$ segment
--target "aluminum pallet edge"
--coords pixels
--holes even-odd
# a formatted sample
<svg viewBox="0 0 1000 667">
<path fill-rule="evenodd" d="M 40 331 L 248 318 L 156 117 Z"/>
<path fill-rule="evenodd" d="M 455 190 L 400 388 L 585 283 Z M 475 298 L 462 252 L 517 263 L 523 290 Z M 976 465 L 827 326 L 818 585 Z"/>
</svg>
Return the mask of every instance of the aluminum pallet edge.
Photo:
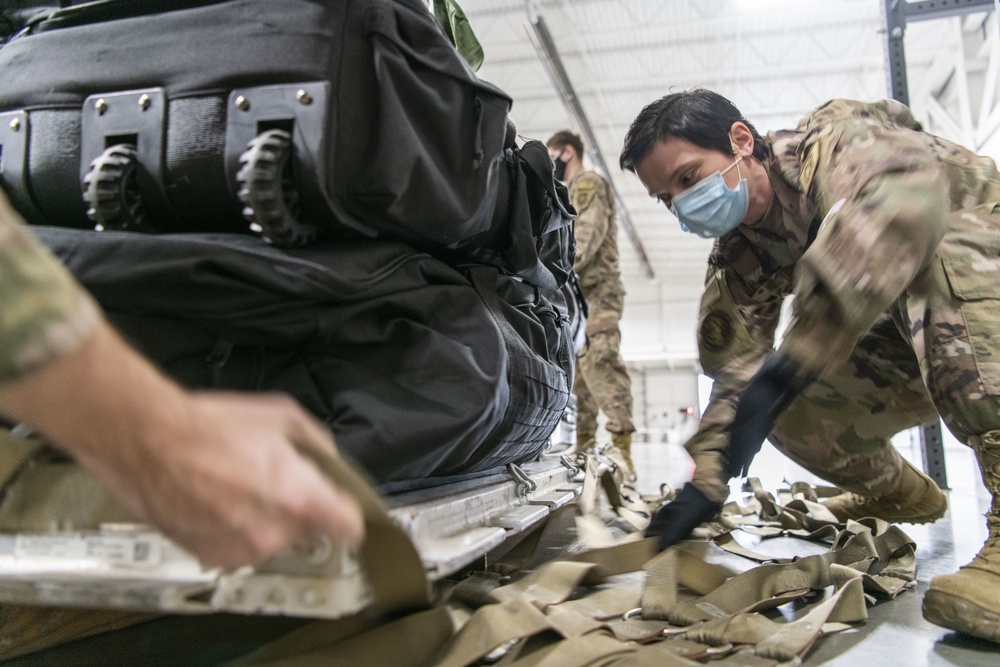
<svg viewBox="0 0 1000 667">
<path fill-rule="evenodd" d="M 148 526 L 140 524 L 104 524 L 95 532 L 56 530 L 43 534 L 0 534 L 0 602 L 52 606 L 74 606 L 192 614 L 222 612 L 338 619 L 364 610 L 372 601 L 371 588 L 357 557 L 327 541 L 320 541 L 303 551 L 270 561 L 266 567 L 228 572 L 202 569 L 194 558 Z M 549 513 L 573 500 L 582 491 L 582 474 L 554 457 L 513 468 L 506 474 L 388 497 L 389 514 L 413 540 L 429 579 L 435 582 L 476 561 L 507 539 L 540 523 Z"/>
</svg>

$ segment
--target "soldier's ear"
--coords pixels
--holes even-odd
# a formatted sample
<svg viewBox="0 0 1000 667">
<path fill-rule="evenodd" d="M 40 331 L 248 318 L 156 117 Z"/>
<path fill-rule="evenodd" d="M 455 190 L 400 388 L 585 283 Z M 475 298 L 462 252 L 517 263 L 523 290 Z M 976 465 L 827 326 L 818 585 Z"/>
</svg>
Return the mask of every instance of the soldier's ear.
<svg viewBox="0 0 1000 667">
<path fill-rule="evenodd" d="M 732 124 L 730 131 L 730 137 L 734 152 L 737 156 L 748 157 L 753 155 L 754 143 L 754 139 L 753 134 L 745 123 L 737 121 Z"/>
</svg>

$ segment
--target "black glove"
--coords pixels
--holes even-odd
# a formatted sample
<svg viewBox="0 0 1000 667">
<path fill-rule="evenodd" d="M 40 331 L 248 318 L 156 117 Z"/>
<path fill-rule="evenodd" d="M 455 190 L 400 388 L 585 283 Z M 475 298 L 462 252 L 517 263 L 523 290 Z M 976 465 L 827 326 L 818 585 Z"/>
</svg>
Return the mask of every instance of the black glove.
<svg viewBox="0 0 1000 667">
<path fill-rule="evenodd" d="M 727 468 L 730 478 L 745 476 L 751 462 L 774 427 L 776 420 L 788 407 L 797 396 L 817 378 L 803 371 L 799 365 L 789 357 L 779 352 L 772 353 L 747 385 L 739 401 L 731 427 Z"/>
<path fill-rule="evenodd" d="M 659 537 L 659 551 L 664 550 L 687 537 L 694 528 L 711 519 L 720 512 L 722 505 L 710 500 L 693 484 L 688 483 L 682 489 L 675 499 L 655 512 L 645 532 L 646 537 Z"/>
</svg>

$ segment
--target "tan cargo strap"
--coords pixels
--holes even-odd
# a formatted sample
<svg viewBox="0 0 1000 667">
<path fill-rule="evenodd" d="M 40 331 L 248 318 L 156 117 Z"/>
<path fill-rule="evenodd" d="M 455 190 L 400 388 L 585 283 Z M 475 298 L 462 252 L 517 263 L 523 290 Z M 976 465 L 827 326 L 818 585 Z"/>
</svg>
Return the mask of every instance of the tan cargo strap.
<svg viewBox="0 0 1000 667">
<path fill-rule="evenodd" d="M 372 611 L 381 613 L 425 608 L 431 603 L 432 595 L 431 587 L 418 553 L 410 538 L 388 515 L 385 504 L 372 487 L 358 473 L 336 454 L 307 452 L 321 470 L 338 486 L 352 495 L 360 505 L 364 516 L 366 535 L 359 556 L 375 595 Z"/>
<path fill-rule="evenodd" d="M 446 606 L 437 606 L 428 610 L 404 616 L 396 620 L 379 624 L 368 615 L 336 621 L 317 621 L 292 632 L 231 664 L 236 665 L 256 665 L 265 664 L 275 667 L 329 667 L 333 665 L 391 665 L 395 667 L 425 667 L 454 633 L 454 626 Z M 348 626 L 346 638 L 343 626 Z"/>
<path fill-rule="evenodd" d="M 470 664 L 488 656 L 502 656 L 495 664 L 518 665 L 558 664 L 562 667 L 590 665 L 699 664 L 693 660 L 726 656 L 719 664 L 763 666 L 802 657 L 820 636 L 845 629 L 867 619 L 865 589 L 892 597 L 913 584 L 913 542 L 896 528 L 878 520 L 851 523 L 841 531 L 822 520 L 812 523 L 808 504 L 790 512 L 765 495 L 761 505 L 764 515 L 796 517 L 781 528 L 788 535 L 788 526 L 818 526 L 814 531 L 792 529 L 831 545 L 829 552 L 786 562 L 751 552 L 755 561 L 772 561 L 733 576 L 726 569 L 704 562 L 679 546 L 657 555 L 652 539 L 639 540 L 585 552 L 544 566 L 513 583 L 501 585 L 497 577 L 480 579 L 481 600 L 492 598 L 499 601 L 479 608 L 448 646 L 445 665 Z M 619 619 L 610 617 L 636 599 L 637 589 L 622 584 L 611 598 L 607 590 L 568 601 L 582 587 L 593 586 L 608 577 L 641 570 L 647 574 L 639 597 L 641 605 Z M 835 592 L 795 622 L 777 623 L 758 613 L 831 587 Z M 533 622 L 504 625 L 505 614 L 489 610 L 497 606 L 514 610 Z M 731 535 L 723 532 L 717 541 L 736 544 Z M 482 624 L 488 624 L 491 632 L 485 635 Z M 484 641 L 470 643 L 470 636 Z M 527 606 L 510 607 L 517 601 Z M 616 662 L 614 656 L 628 654 Z"/>
<path fill-rule="evenodd" d="M 841 522 L 820 503 L 801 498 L 792 498 L 787 505 L 779 505 L 770 493 L 763 489 L 758 479 L 750 478 L 749 484 L 754 497 L 746 508 L 735 503 L 728 503 L 723 510 L 723 514 L 729 522 L 734 523 L 747 532 L 762 537 L 769 537 L 779 535 L 790 535 L 809 538 L 813 535 L 824 533 L 829 526 L 838 526 Z M 796 483 L 795 488 L 800 489 L 807 485 Z M 747 519 L 746 516 L 757 516 L 757 519 Z M 810 496 L 814 498 L 818 496 L 814 491 Z M 797 495 L 803 494 L 798 490 Z"/>
<path fill-rule="evenodd" d="M 0 428 L 0 444 L 3 454 L 0 458 L 0 488 L 5 488 L 21 469 L 39 452 L 46 446 L 43 440 L 31 437 L 22 437 L 14 434 L 6 428 Z"/>
</svg>

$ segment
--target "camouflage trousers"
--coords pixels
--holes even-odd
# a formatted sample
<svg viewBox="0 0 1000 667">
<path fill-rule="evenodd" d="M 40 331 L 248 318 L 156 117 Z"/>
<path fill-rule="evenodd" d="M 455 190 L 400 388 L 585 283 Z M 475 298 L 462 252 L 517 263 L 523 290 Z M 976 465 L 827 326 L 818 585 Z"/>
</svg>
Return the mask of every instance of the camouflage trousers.
<svg viewBox="0 0 1000 667">
<path fill-rule="evenodd" d="M 948 235 L 933 260 L 889 310 L 857 344 L 848 362 L 835 372 L 809 387 L 779 420 L 769 440 L 787 456 L 815 474 L 847 490 L 876 496 L 893 489 L 903 461 L 889 440 L 896 432 L 941 418 L 958 440 L 966 444 L 970 437 L 1000 428 L 1000 238 L 968 232 Z M 997 229 L 1000 216 L 991 206 L 955 215 L 990 217 L 983 229 Z"/>
<path fill-rule="evenodd" d="M 573 390 L 578 400 L 577 433 L 596 434 L 598 410 L 603 410 L 608 419 L 606 427 L 610 433 L 629 434 L 635 431 L 632 416 L 633 404 L 630 379 L 620 354 L 620 331 L 616 328 L 589 335 L 589 345 L 578 358 Z"/>
</svg>

